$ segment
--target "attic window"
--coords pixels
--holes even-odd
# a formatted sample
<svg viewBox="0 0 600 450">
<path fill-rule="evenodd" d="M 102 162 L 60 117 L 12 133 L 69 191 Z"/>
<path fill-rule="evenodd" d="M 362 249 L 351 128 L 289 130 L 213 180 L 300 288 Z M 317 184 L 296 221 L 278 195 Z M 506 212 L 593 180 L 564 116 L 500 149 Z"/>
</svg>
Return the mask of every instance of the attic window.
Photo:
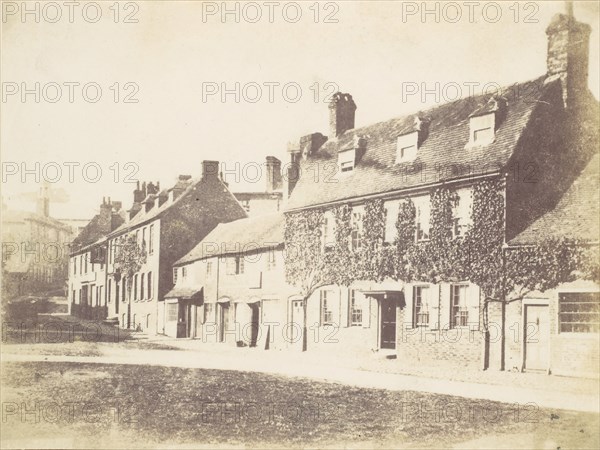
<svg viewBox="0 0 600 450">
<path fill-rule="evenodd" d="M 481 116 L 471 117 L 470 122 L 470 129 L 471 133 L 470 140 L 470 145 L 486 145 L 493 142 L 495 134 L 495 113 L 489 113 Z"/>
<path fill-rule="evenodd" d="M 344 172 L 353 171 L 355 164 L 355 155 L 356 153 L 354 149 L 343 150 L 345 151 L 340 151 L 338 155 L 338 162 L 340 166 L 341 171 Z"/>
<path fill-rule="evenodd" d="M 365 146 L 365 139 L 359 136 L 355 136 L 353 142 L 349 147 L 342 149 L 338 152 L 338 163 L 340 167 L 341 172 L 349 172 L 353 170 L 356 164 L 360 158 L 364 150 Z"/>
<path fill-rule="evenodd" d="M 414 123 L 412 127 L 412 130 L 403 134 L 397 138 L 396 160 L 396 164 L 404 162 L 408 162 L 416 159 L 418 149 L 427 138 L 429 133 L 430 119 L 417 116 L 414 119 Z"/>
<path fill-rule="evenodd" d="M 506 99 L 498 96 L 494 96 L 483 106 L 470 115 L 470 136 L 467 146 L 476 146 L 487 145 L 493 142 L 495 138 L 495 133 L 506 116 L 507 103 Z"/>
<path fill-rule="evenodd" d="M 406 162 L 414 160 L 417 156 L 418 138 L 418 132 L 417 131 L 397 137 L 397 146 L 396 163 Z"/>
</svg>

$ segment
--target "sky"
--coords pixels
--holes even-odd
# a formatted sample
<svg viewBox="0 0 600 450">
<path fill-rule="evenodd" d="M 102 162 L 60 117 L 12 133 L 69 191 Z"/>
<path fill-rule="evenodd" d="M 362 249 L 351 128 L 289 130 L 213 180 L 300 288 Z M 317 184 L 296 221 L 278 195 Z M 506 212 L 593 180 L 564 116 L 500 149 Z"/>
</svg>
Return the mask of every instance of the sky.
<svg viewBox="0 0 600 450">
<path fill-rule="evenodd" d="M 337 91 L 351 93 L 357 106 L 356 127 L 419 111 L 473 93 L 539 77 L 546 72 L 546 28 L 554 14 L 565 11 L 564 2 L 478 2 L 477 7 L 464 2 L 272 2 L 227 2 L 228 14 L 223 14 L 223 2 L 109 2 L 82 2 L 71 10 L 64 2 L 24 4 L 30 13 L 23 15 L 22 2 L 2 2 L 1 59 L 2 96 L 0 126 L 4 201 L 10 208 L 34 209 L 38 182 L 49 181 L 53 194 L 51 215 L 58 218 L 91 219 L 105 196 L 131 206 L 135 181 L 160 181 L 162 188 L 171 186 L 180 173 L 200 177 L 202 160 L 219 160 L 233 191 L 263 191 L 264 160 L 270 154 L 288 162 L 287 144 L 316 131 L 328 134 L 328 96 Z M 599 8 L 597 2 L 574 2 L 575 18 L 591 25 L 589 87 L 597 99 L 599 94 Z"/>
</svg>

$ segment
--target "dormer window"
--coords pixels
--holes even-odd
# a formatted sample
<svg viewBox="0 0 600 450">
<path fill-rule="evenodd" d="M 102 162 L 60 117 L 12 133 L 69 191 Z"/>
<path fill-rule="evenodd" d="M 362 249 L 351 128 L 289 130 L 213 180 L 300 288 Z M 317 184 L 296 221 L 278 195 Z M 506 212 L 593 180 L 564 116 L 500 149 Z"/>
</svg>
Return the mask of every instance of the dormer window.
<svg viewBox="0 0 600 450">
<path fill-rule="evenodd" d="M 506 114 L 507 104 L 506 99 L 498 96 L 493 96 L 486 104 L 470 115 L 470 136 L 467 146 L 478 146 L 487 145 L 493 142 L 495 138 L 495 134 Z"/>
<path fill-rule="evenodd" d="M 353 142 L 346 147 L 338 151 L 338 163 L 341 172 L 348 172 L 352 171 L 362 155 L 363 154 L 366 142 L 364 138 L 358 136 L 354 136 Z"/>
<path fill-rule="evenodd" d="M 338 164 L 339 162 L 341 172 L 348 172 L 353 170 L 355 165 L 356 159 L 356 152 L 354 148 L 338 152 Z"/>
<path fill-rule="evenodd" d="M 416 116 L 414 120 L 414 123 L 411 130 L 401 135 L 397 139 L 396 164 L 400 163 L 413 161 L 417 156 L 417 151 L 428 136 L 430 120 Z"/>
<path fill-rule="evenodd" d="M 471 135 L 470 142 L 473 145 L 486 145 L 493 142 L 495 134 L 495 113 L 491 113 L 480 116 L 470 118 Z"/>
<path fill-rule="evenodd" d="M 418 138 L 418 133 L 419 132 L 415 131 L 410 133 L 402 135 L 397 138 L 397 146 L 396 163 L 408 162 L 413 160 L 417 158 Z"/>
</svg>

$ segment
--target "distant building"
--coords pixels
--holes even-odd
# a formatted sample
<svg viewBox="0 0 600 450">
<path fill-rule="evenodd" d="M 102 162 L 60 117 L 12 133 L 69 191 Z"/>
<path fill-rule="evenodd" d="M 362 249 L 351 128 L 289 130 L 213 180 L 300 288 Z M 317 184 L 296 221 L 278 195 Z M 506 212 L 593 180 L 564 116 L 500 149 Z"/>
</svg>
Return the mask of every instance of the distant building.
<svg viewBox="0 0 600 450">
<path fill-rule="evenodd" d="M 50 217 L 50 202 L 47 187 L 41 187 L 35 213 L 11 210 L 3 206 L 2 217 L 2 250 L 3 298 L 10 299 L 25 295 L 56 296 L 64 295 L 66 287 L 69 246 L 73 236 L 71 226 Z"/>
<path fill-rule="evenodd" d="M 267 156 L 265 165 L 266 167 L 266 187 L 265 191 L 249 192 L 234 192 L 233 194 L 240 203 L 248 215 L 252 217 L 281 211 L 283 206 L 283 187 L 281 169 L 281 161 L 273 156 Z"/>
</svg>

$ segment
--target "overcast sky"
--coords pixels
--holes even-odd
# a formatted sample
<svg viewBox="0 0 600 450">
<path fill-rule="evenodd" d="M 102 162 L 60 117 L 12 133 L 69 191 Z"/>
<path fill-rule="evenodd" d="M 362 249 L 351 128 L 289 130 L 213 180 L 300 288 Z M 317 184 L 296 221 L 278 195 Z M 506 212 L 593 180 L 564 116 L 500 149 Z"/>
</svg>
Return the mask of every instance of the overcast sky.
<svg viewBox="0 0 600 450">
<path fill-rule="evenodd" d="M 316 131 L 328 133 L 328 109 L 324 99 L 336 89 L 352 94 L 357 105 L 356 126 L 360 126 L 416 111 L 453 98 L 459 85 L 463 97 L 469 95 L 469 83 L 481 84 L 473 90 L 478 94 L 485 83 L 505 85 L 538 77 L 546 72 L 546 27 L 555 13 L 564 11 L 564 2 L 498 3 L 482 2 L 472 10 L 463 2 L 440 6 L 439 18 L 434 13 L 421 17 L 421 3 L 373 2 L 301 3 L 300 7 L 277 1 L 272 10 L 262 2 L 240 7 L 240 18 L 220 15 L 221 3 L 181 2 L 151 2 L 121 3 L 117 18 L 111 2 L 99 3 L 102 16 L 93 24 L 98 11 L 84 2 L 74 10 L 71 24 L 68 6 L 40 8 L 39 24 L 34 14 L 21 15 L 21 2 L 4 2 L 2 30 L 2 159 L 6 169 L 20 168 L 3 186 L 3 198 L 11 207 L 32 208 L 31 196 L 21 194 L 37 190 L 33 174 L 22 183 L 21 163 L 32 169 L 40 162 L 40 175 L 59 180 L 52 184 L 59 194 L 50 209 L 54 218 L 91 218 L 105 195 L 131 206 L 133 184 L 125 182 L 126 175 L 136 171 L 130 179 L 160 181 L 162 187 L 171 186 L 178 174 L 200 175 L 202 159 L 224 160 L 232 171 L 236 163 L 263 162 L 266 155 L 274 155 L 287 162 L 287 142 Z M 575 2 L 575 17 L 591 25 L 589 89 L 599 98 L 598 3 Z M 220 93 L 207 95 L 223 86 L 234 91 L 239 82 L 239 103 L 233 93 L 222 99 Z M 39 81 L 40 103 L 36 103 L 34 93 L 21 98 L 22 83 L 32 91 Z M 405 94 L 415 86 L 435 91 L 426 97 Z M 238 190 L 263 190 L 263 182 L 239 184 Z M 238 173 L 254 178 L 256 166 L 251 165 Z M 77 163 L 72 184 L 68 176 L 69 163 Z M 69 102 L 69 86 L 63 83 L 73 82 L 73 102 Z M 98 85 L 102 90 L 100 99 L 92 104 Z M 98 167 L 103 171 L 97 182 L 92 182 Z M 62 97 L 53 103 L 59 85 Z M 56 177 L 56 166 L 62 167 L 62 177 Z M 85 163 L 89 163 L 87 175 L 81 172 Z M 87 102 L 81 88 L 87 84 Z M 303 15 L 293 24 L 299 10 Z"/>
</svg>

